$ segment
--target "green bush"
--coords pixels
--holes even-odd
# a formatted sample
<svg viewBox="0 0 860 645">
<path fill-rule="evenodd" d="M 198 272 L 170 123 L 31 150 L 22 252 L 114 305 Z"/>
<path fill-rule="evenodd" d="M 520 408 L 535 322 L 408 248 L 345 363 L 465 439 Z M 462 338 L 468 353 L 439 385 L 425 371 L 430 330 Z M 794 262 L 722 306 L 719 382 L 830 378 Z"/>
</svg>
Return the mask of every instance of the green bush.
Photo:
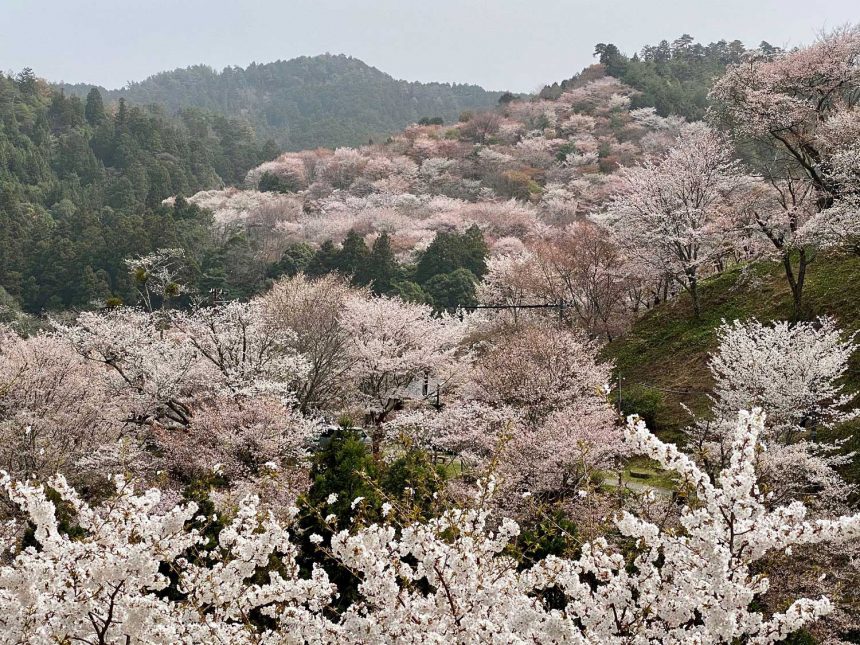
<svg viewBox="0 0 860 645">
<path fill-rule="evenodd" d="M 657 416 L 664 404 L 663 394 L 657 389 L 637 384 L 627 386 L 623 385 L 620 393 L 621 403 L 620 408 L 625 417 L 632 414 L 636 414 L 645 421 L 649 429 L 655 430 Z"/>
</svg>

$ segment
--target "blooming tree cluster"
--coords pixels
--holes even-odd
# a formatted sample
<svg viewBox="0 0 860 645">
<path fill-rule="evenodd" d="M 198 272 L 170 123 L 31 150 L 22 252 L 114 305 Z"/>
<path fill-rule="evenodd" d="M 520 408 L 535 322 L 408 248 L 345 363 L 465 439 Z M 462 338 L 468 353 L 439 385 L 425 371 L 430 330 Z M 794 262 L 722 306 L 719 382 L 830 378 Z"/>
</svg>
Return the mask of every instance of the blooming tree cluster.
<svg viewBox="0 0 860 645">
<path fill-rule="evenodd" d="M 775 503 L 790 499 L 814 500 L 816 505 L 841 507 L 853 489 L 839 476 L 837 468 L 851 460 L 838 445 L 817 441 L 817 432 L 851 420 L 859 413 L 850 406 L 856 395 L 843 391 L 841 380 L 848 368 L 848 360 L 856 348 L 851 338 L 845 339 L 832 318 L 823 318 L 813 323 L 794 323 L 782 322 L 766 325 L 754 319 L 723 324 L 718 330 L 719 348 L 708 364 L 714 384 L 712 419 L 700 421 L 689 431 L 706 464 L 724 467 L 728 457 L 728 444 L 734 410 L 755 406 L 767 411 L 766 431 L 762 439 L 767 449 L 758 456 L 760 474 Z"/>
<path fill-rule="evenodd" d="M 754 564 L 770 552 L 805 544 L 835 543 L 860 538 L 860 515 L 809 521 L 800 502 L 768 510 L 757 487 L 754 462 L 764 415 L 741 413 L 734 435 L 730 465 L 713 481 L 687 457 L 650 434 L 641 422 L 631 418 L 626 434 L 630 445 L 675 472 L 696 492 L 696 503 L 681 510 L 681 531 L 668 530 L 625 512 L 616 519 L 618 531 L 636 544 L 627 558 L 602 538 L 584 545 L 576 560 L 551 556 L 523 570 L 503 550 L 520 532 L 511 519 L 492 526 L 486 504 L 495 484 L 491 480 L 480 490 L 475 507 L 448 511 L 427 523 L 401 526 L 389 523 L 335 533 L 325 548 L 359 577 L 358 598 L 336 617 L 327 612 L 337 590 L 322 567 L 301 571 L 295 529 L 260 511 L 256 497 L 246 497 L 218 535 L 217 543 L 207 547 L 201 528 L 214 519 L 200 516 L 194 503 L 158 512 L 159 491 L 136 492 L 118 477 L 115 498 L 101 507 L 90 507 L 59 477 L 50 486 L 71 509 L 83 536 L 75 540 L 58 524 L 56 507 L 42 487 L 2 479 L 6 493 L 32 520 L 39 548 L 28 546 L 0 569 L 0 622 L 5 633 L 33 643 L 74 641 L 159 643 L 224 641 L 233 643 L 306 642 L 438 642 L 705 643 L 775 643 L 832 610 L 828 598 L 797 599 L 783 611 L 766 617 L 750 606 L 768 588 L 768 579 L 753 571 Z M 555 607 L 542 592 L 556 588 L 566 601 Z"/>
<path fill-rule="evenodd" d="M 316 246 L 330 239 L 338 244 L 351 229 L 369 237 L 385 231 L 391 236 L 393 248 L 404 257 L 425 247 L 437 232 L 479 225 L 491 244 L 508 236 L 528 240 L 555 226 L 565 226 L 604 203 L 612 191 L 614 172 L 666 147 L 677 132 L 679 120 L 660 118 L 648 110 L 630 110 L 630 97 L 636 93 L 612 77 L 591 79 L 554 100 L 514 101 L 496 111 L 466 115 L 457 125 L 413 125 L 383 144 L 328 150 L 289 152 L 248 172 L 245 189 L 207 190 L 190 197 L 188 202 L 212 211 L 216 229 L 227 235 L 241 229 L 255 244 L 265 262 L 276 261 L 288 245 L 303 242 Z"/>
<path fill-rule="evenodd" d="M 432 379 L 436 388 L 447 388 L 462 369 L 457 354 L 466 326 L 454 316 L 434 317 L 429 306 L 405 303 L 396 299 L 382 297 L 371 299 L 354 296 L 347 299 L 341 317 L 341 323 L 347 338 L 346 349 L 359 396 L 364 400 L 374 425 L 380 426 L 402 398 L 407 387 L 419 380 Z M 379 453 L 383 432 L 380 428 L 374 432 L 374 452 Z"/>
<path fill-rule="evenodd" d="M 429 391 L 421 393 L 422 383 L 432 381 L 434 391 L 446 395 L 464 377 L 470 358 L 464 339 L 469 323 L 455 316 L 438 317 L 427 307 L 354 289 L 333 277 L 314 282 L 301 275 L 279 282 L 270 293 L 249 302 L 218 303 L 189 310 L 146 310 L 122 307 L 80 314 L 73 323 L 54 322 L 54 332 L 23 339 L 5 328 L 0 356 L 0 427 L 6 440 L 3 451 L 5 468 L 16 476 L 91 473 L 101 463 L 161 484 L 160 474 L 178 483 L 213 472 L 232 481 L 255 479 L 271 465 L 307 470 L 306 456 L 325 416 L 329 421 L 361 409 L 370 421 L 378 454 L 384 437 L 380 425 L 405 400 L 430 399 Z"/>
<path fill-rule="evenodd" d="M 730 66 L 725 75 L 715 83 L 711 93 L 717 119 L 728 126 L 734 137 L 740 141 L 752 139 L 768 148 L 757 168 L 766 182 L 772 186 L 771 197 L 749 210 L 751 223 L 768 239 L 782 259 L 798 312 L 801 307 L 806 265 L 816 247 L 855 242 L 860 231 L 857 213 L 857 134 L 860 121 L 857 96 L 860 85 L 860 30 L 854 26 L 837 29 L 824 35 L 812 45 L 774 54 L 760 53 L 737 65 Z M 792 253 L 798 257 L 792 267 Z"/>
<path fill-rule="evenodd" d="M 660 281 L 653 273 L 633 265 L 632 258 L 625 256 L 606 230 L 591 222 L 581 221 L 566 227 L 533 243 L 530 249 L 498 253 L 489 260 L 487 273 L 478 291 L 479 299 L 487 304 L 508 306 L 513 324 L 524 318 L 533 318 L 542 312 L 521 307 L 532 304 L 557 304 L 559 309 L 551 312 L 563 321 L 569 320 L 592 336 L 611 340 L 624 330 L 631 314 L 642 304 L 641 292 L 655 289 Z"/>
<path fill-rule="evenodd" d="M 3 470 L 24 476 L 31 475 L 42 477 L 61 471 L 75 479 L 86 470 L 78 460 L 121 441 L 124 433 L 117 422 L 122 413 L 117 400 L 105 396 L 91 384 L 101 378 L 96 368 L 82 359 L 64 343 L 57 339 L 41 334 L 24 340 L 9 330 L 0 328 L 0 458 Z M 104 466 L 119 468 L 125 464 L 115 462 Z"/>
<path fill-rule="evenodd" d="M 388 434 L 407 443 L 447 454 L 472 472 L 494 471 L 499 480 L 503 503 L 507 504 L 527 493 L 543 500 L 569 497 L 596 471 L 613 467 L 623 452 L 617 419 L 607 400 L 607 384 L 612 366 L 597 360 L 598 346 L 579 333 L 539 323 L 502 331 L 492 344 L 479 349 L 467 378 L 452 396 L 445 396 L 443 409 L 418 409 L 397 415 L 385 426 Z"/>
</svg>

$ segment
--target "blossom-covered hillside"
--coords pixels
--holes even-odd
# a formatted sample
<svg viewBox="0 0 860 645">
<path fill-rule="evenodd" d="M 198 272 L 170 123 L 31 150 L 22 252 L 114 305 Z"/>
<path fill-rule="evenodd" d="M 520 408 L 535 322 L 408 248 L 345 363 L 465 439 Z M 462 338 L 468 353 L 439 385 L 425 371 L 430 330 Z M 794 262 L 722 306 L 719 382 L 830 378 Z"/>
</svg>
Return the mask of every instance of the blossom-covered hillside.
<svg viewBox="0 0 860 645">
<path fill-rule="evenodd" d="M 330 238 L 338 244 L 351 228 L 370 236 L 386 230 L 400 253 L 424 248 L 437 231 L 479 224 L 492 244 L 511 237 L 527 240 L 539 238 L 551 227 L 564 227 L 601 206 L 613 188 L 613 172 L 666 149 L 680 132 L 682 119 L 657 117 L 652 109 L 629 110 L 631 89 L 610 77 L 599 77 L 563 94 L 556 100 L 511 101 L 495 111 L 464 114 L 455 125 L 414 125 L 380 145 L 287 153 L 250 171 L 246 179 L 247 190 L 210 191 L 193 196 L 189 201 L 213 210 L 218 225 L 268 226 L 283 245 L 304 241 L 316 245 Z"/>
<path fill-rule="evenodd" d="M 48 643 L 569 643 L 584 645 L 855 643 L 860 632 L 860 488 L 855 447 L 860 398 L 857 279 L 860 274 L 860 27 L 844 27 L 801 49 L 750 51 L 713 83 L 707 121 L 689 122 L 630 107 L 634 90 L 590 67 L 551 98 L 506 99 L 495 110 L 464 115 L 457 124 L 418 123 L 382 144 L 289 153 L 249 170 L 243 187 L 172 197 L 160 209 L 185 225 L 183 243 L 124 257 L 129 301 L 108 298 L 87 310 L 34 319 L 8 311 L 0 340 L 0 641 Z M 202 254 L 192 242 L 219 241 Z"/>
</svg>

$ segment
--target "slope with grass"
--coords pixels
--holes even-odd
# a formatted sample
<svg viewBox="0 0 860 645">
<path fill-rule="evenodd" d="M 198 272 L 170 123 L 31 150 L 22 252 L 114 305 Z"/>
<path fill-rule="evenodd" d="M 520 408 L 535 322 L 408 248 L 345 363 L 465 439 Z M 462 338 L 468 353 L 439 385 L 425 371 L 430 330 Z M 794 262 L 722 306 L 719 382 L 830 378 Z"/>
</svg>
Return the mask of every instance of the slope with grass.
<svg viewBox="0 0 860 645">
<path fill-rule="evenodd" d="M 609 344 L 605 349 L 605 357 L 615 361 L 621 385 L 622 409 L 628 413 L 639 413 L 665 438 L 682 441 L 681 431 L 691 421 L 686 407 L 696 414 L 705 414 L 709 407 L 708 397 L 712 384 L 707 366 L 708 356 L 717 349 L 717 329 L 723 319 L 727 321 L 756 317 L 762 322 L 789 319 L 792 314 L 792 298 L 780 264 L 762 262 L 733 268 L 704 282 L 702 286 L 702 316 L 693 320 L 690 299 L 684 295 L 657 307 L 642 316 L 627 335 Z M 832 315 L 847 334 L 860 331 L 860 258 L 854 254 L 821 254 L 810 266 L 804 296 L 806 303 L 804 318 L 811 319 L 823 315 Z M 860 391 L 860 350 L 853 357 L 844 382 L 848 391 Z M 838 435 L 849 438 L 849 447 L 860 450 L 860 425 L 856 422 L 837 429 Z"/>
</svg>

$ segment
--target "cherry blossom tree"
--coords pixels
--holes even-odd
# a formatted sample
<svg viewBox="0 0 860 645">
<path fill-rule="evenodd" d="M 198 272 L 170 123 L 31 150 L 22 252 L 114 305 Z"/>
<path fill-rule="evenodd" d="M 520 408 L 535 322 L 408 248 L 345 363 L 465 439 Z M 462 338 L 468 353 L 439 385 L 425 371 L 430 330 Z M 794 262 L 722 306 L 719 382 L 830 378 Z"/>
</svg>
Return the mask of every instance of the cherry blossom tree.
<svg viewBox="0 0 860 645">
<path fill-rule="evenodd" d="M 329 601 L 331 592 L 324 572 L 316 568 L 311 580 L 299 579 L 294 547 L 289 541 L 289 532 L 270 517 L 258 520 L 258 499 L 247 497 L 235 519 L 220 532 L 218 545 L 204 554 L 212 566 L 189 563 L 188 553 L 201 553 L 205 540 L 200 529 L 185 530 L 198 513 L 194 503 L 158 513 L 161 494 L 153 489 L 139 495 L 121 478 L 115 478 L 117 497 L 103 508 L 90 508 L 60 476 L 51 480 L 51 487 L 70 506 L 85 537 L 77 541 L 59 529 L 55 507 L 41 486 L 13 483 L 5 476 L 2 483 L 11 499 L 29 513 L 36 526 L 35 537 L 41 548 L 29 547 L 18 554 L 13 565 L 0 569 L 0 600 L 3 632 L 33 643 L 66 642 L 127 643 L 221 642 L 242 643 L 261 642 L 248 623 L 247 611 L 279 599 L 285 633 L 323 636 L 326 631 L 323 616 L 301 610 L 301 606 L 317 609 Z M 265 566 L 275 551 L 280 555 L 284 576 L 272 573 L 269 583 L 258 586 L 245 584 L 256 568 Z M 160 593 L 168 588 L 172 581 L 161 567 L 165 564 L 180 574 L 181 604 Z M 212 519 L 197 516 L 203 526 Z M 295 610 L 304 615 L 289 616 Z"/>
<path fill-rule="evenodd" d="M 277 472 L 280 485 L 276 496 L 267 491 L 266 507 L 281 510 L 293 503 L 306 485 L 309 450 L 322 431 L 320 420 L 304 416 L 278 397 L 263 392 L 246 401 L 226 396 L 217 396 L 201 402 L 195 407 L 194 415 L 188 427 L 182 431 L 154 426 L 147 438 L 150 445 L 158 446 L 160 455 L 150 469 L 168 474 L 169 482 L 208 481 L 214 474 L 225 481 L 226 491 L 264 494 L 255 484 L 266 484 L 269 479 L 260 477 Z M 130 472 L 140 472 L 140 465 L 135 463 Z"/>
<path fill-rule="evenodd" d="M 611 340 L 624 329 L 627 317 L 628 302 L 628 290 L 633 279 L 625 273 L 625 259 L 620 249 L 604 229 L 589 222 L 580 222 L 569 226 L 547 239 L 536 244 L 534 248 L 535 261 L 542 276 L 542 291 L 544 299 L 553 302 L 565 302 L 577 324 L 590 335 Z"/>
<path fill-rule="evenodd" d="M 620 170 L 622 183 L 608 207 L 606 217 L 624 249 L 638 256 L 663 274 L 671 276 L 691 296 L 694 314 L 697 318 L 700 313 L 698 286 L 702 271 L 714 265 L 725 254 L 725 231 L 721 220 L 731 194 L 738 187 L 741 176 L 730 149 L 720 135 L 702 124 L 697 123 L 684 126 L 674 146 L 658 162 L 646 161 L 640 166 Z"/>
<path fill-rule="evenodd" d="M 225 477 L 240 478 L 255 474 L 267 462 L 298 467 L 312 438 L 320 432 L 317 424 L 294 411 L 296 385 L 304 380 L 308 364 L 295 348 L 297 337 L 293 331 L 272 320 L 261 300 L 248 303 L 233 302 L 186 312 L 175 312 L 166 324 L 162 315 L 131 309 L 117 309 L 101 313 L 83 313 L 73 325 L 57 325 L 59 338 L 49 342 L 61 345 L 82 364 L 70 373 L 86 368 L 89 382 L 80 385 L 114 414 L 106 423 L 115 438 L 81 458 L 94 469 L 94 459 L 106 465 L 139 458 L 143 445 L 159 448 L 158 454 L 128 465 L 130 471 L 141 475 L 145 464 L 149 471 L 162 470 L 180 482 L 218 469 Z M 50 369 L 29 366 L 28 378 L 51 378 Z M 131 441 L 120 451 L 114 444 L 121 436 Z M 127 427 L 148 429 L 138 436 Z M 33 339 L 49 349 L 48 341 Z"/>
<path fill-rule="evenodd" d="M 848 369 L 848 361 L 857 348 L 852 337 L 844 338 L 833 318 L 823 317 L 812 323 L 777 322 L 772 325 L 765 325 L 754 319 L 723 324 L 718 331 L 719 349 L 709 362 L 709 368 L 715 381 L 715 403 L 718 414 L 724 417 L 732 414 L 732 410 L 760 407 L 768 414 L 768 425 L 775 434 L 789 440 L 795 433 L 813 430 L 818 427 L 831 427 L 855 417 L 859 411 L 848 408 L 856 394 L 844 392 L 841 379 Z"/>
<path fill-rule="evenodd" d="M 507 425 L 494 424 L 498 432 L 485 439 L 485 444 L 496 442 L 493 456 L 498 463 L 498 471 L 507 492 L 532 493 L 544 496 L 563 497 L 574 491 L 584 479 L 598 470 L 611 467 L 623 452 L 616 416 L 606 398 L 612 365 L 597 361 L 597 345 L 576 332 L 544 326 L 532 326 L 505 333 L 476 360 L 468 397 L 500 409 L 510 408 L 515 414 Z"/>
<path fill-rule="evenodd" d="M 267 393 L 289 402 L 294 400 L 294 384 L 302 378 L 307 370 L 306 362 L 295 349 L 296 333 L 269 320 L 263 303 L 257 300 L 250 303 L 232 302 L 199 308 L 190 313 L 181 312 L 171 318 L 175 329 L 182 334 L 182 339 L 196 349 L 206 366 L 214 368 L 216 379 L 210 382 L 210 386 L 220 385 L 223 390 L 235 396 L 252 397 L 258 394 Z"/>
<path fill-rule="evenodd" d="M 494 460 L 508 439 L 520 429 L 522 421 L 517 411 L 508 406 L 493 406 L 481 401 L 458 399 L 438 410 L 425 407 L 410 410 L 395 416 L 385 424 L 386 431 L 391 439 L 405 446 L 428 450 L 438 456 L 447 454 L 467 468 L 482 468 Z"/>
<path fill-rule="evenodd" d="M 853 249 L 854 253 L 860 255 L 860 142 L 860 108 L 833 117 L 828 121 L 825 134 L 832 153 L 829 158 L 829 174 L 840 190 L 832 206 L 814 215 L 800 231 L 800 237 L 807 243 L 813 243 L 819 246 L 843 246 Z"/>
<path fill-rule="evenodd" d="M 536 424 L 543 421 L 551 414 L 579 401 L 589 401 L 598 405 L 601 401 L 605 404 L 605 386 L 610 380 L 611 364 L 597 361 L 598 346 L 577 332 L 548 326 L 532 326 L 504 334 L 485 350 L 477 360 L 473 372 L 473 397 L 493 405 L 507 405 L 521 410 L 528 420 Z"/>
<path fill-rule="evenodd" d="M 754 55 L 744 62 L 729 67 L 726 74 L 714 85 L 711 94 L 719 113 L 737 134 L 767 140 L 780 147 L 794 159 L 826 201 L 831 201 L 840 191 L 838 185 L 830 175 L 828 159 L 832 152 L 825 137 L 830 119 L 839 119 L 856 110 L 857 90 L 860 85 L 860 28 L 848 26 L 826 34 L 812 45 L 771 55 Z"/>
<path fill-rule="evenodd" d="M 162 316 L 131 308 L 118 308 L 101 313 L 83 312 L 73 324 L 54 323 L 59 337 L 67 341 L 82 358 L 106 366 L 101 373 L 101 381 L 108 396 L 114 397 L 126 410 L 126 422 L 137 424 L 161 424 L 184 427 L 190 422 L 191 412 L 189 401 L 200 373 L 195 369 L 196 353 L 194 347 L 179 336 L 164 329 L 164 321 Z"/>
<path fill-rule="evenodd" d="M 0 328 L 0 460 L 1 468 L 17 477 L 36 477 L 44 479 L 61 471 L 79 482 L 89 474 L 85 459 L 122 440 L 124 433 L 121 425 L 122 411 L 115 400 L 108 396 L 96 385 L 101 378 L 98 367 L 84 360 L 60 339 L 41 333 L 24 340 L 13 332 Z M 103 465 L 116 468 L 127 464 L 116 463 Z"/>
<path fill-rule="evenodd" d="M 799 318 L 802 312 L 802 298 L 808 264 L 813 260 L 816 248 L 823 245 L 824 239 L 809 235 L 806 227 L 816 215 L 817 209 L 813 187 L 808 181 L 792 177 L 790 170 L 778 174 L 769 168 L 764 177 L 757 181 L 750 179 L 748 187 L 743 191 L 736 208 L 728 216 L 734 221 L 742 236 L 742 242 L 746 237 L 761 238 L 765 239 L 764 257 L 772 257 L 782 263 L 792 296 L 795 317 Z"/>
<path fill-rule="evenodd" d="M 758 454 L 758 467 L 763 483 L 771 494 L 773 504 L 793 499 L 814 499 L 816 506 L 842 508 L 853 488 L 839 475 L 838 468 L 851 461 L 838 444 L 820 443 L 816 431 L 845 422 L 857 416 L 858 410 L 850 407 L 855 395 L 843 391 L 841 380 L 848 368 L 848 360 L 856 348 L 851 338 L 845 339 L 832 318 L 823 318 L 814 323 L 797 323 L 779 322 L 767 326 L 754 319 L 723 324 L 718 331 L 719 349 L 709 362 L 709 368 L 715 383 L 712 419 L 700 421 L 689 431 L 700 456 L 712 471 L 725 467 L 728 458 L 733 410 L 756 405 L 768 413 L 765 435 L 761 439 L 768 449 Z"/>
<path fill-rule="evenodd" d="M 498 305 L 511 308 L 500 310 L 504 313 L 511 312 L 512 321 L 515 327 L 523 315 L 530 311 L 519 308 L 525 305 L 542 303 L 540 292 L 540 277 L 534 255 L 528 251 L 521 251 L 516 253 L 507 253 L 491 256 L 487 262 L 487 272 L 482 281 L 478 286 L 476 294 L 480 302 L 486 305 Z"/>
<path fill-rule="evenodd" d="M 348 338 L 340 323 L 340 313 L 348 296 L 354 292 L 345 281 L 335 275 L 328 275 L 312 281 L 303 274 L 280 280 L 261 298 L 269 324 L 285 328 L 295 334 L 291 345 L 292 349 L 301 353 L 309 365 L 307 372 L 297 383 L 296 394 L 300 410 L 305 413 L 315 410 L 329 410 L 344 402 L 350 379 L 350 361 L 347 351 Z"/>
<path fill-rule="evenodd" d="M 373 439 L 374 454 L 379 454 L 384 433 L 380 426 L 406 394 L 405 389 L 412 383 L 425 378 L 433 379 L 441 389 L 460 373 L 461 367 L 457 352 L 466 330 L 465 324 L 452 316 L 434 316 L 429 306 L 405 302 L 395 298 L 366 296 L 357 294 L 346 298 L 340 321 L 347 338 L 347 351 L 350 361 L 350 374 L 355 384 L 358 397 L 365 404 L 374 428 Z"/>
<path fill-rule="evenodd" d="M 791 186 L 799 182 L 807 183 L 807 188 L 794 188 L 790 206 L 796 202 L 795 196 L 808 194 L 806 210 L 811 212 L 811 226 L 805 237 L 805 244 L 822 244 L 854 239 L 860 229 L 856 214 L 857 185 L 849 179 L 856 176 L 856 144 L 860 118 L 857 100 L 860 83 L 860 27 L 846 26 L 823 35 L 817 42 L 805 47 L 774 53 L 761 52 L 736 65 L 730 66 L 725 75 L 712 87 L 711 96 L 715 107 L 713 116 L 729 127 L 737 141 L 744 143 L 751 141 L 766 151 L 757 158 L 776 161 L 765 166 L 765 174 Z M 787 210 L 791 232 L 794 233 L 795 210 Z"/>
</svg>

